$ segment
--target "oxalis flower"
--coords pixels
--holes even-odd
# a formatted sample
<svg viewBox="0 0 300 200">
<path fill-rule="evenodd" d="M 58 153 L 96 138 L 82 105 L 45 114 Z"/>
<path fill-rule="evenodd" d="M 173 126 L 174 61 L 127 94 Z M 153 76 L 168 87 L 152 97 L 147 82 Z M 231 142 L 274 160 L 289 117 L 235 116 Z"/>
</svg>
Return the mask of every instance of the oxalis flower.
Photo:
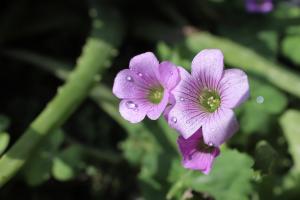
<svg viewBox="0 0 300 200">
<path fill-rule="evenodd" d="M 248 12 L 261 13 L 267 13 L 273 10 L 273 4 L 272 0 L 246 0 L 245 4 Z"/>
<path fill-rule="evenodd" d="M 179 131 L 184 138 L 188 138 L 191 136 L 202 127 L 204 142 L 211 146 L 218 146 L 223 143 L 238 130 L 238 123 L 232 109 L 238 106 L 249 97 L 249 87 L 247 75 L 242 70 L 236 69 L 231 69 L 223 70 L 224 66 L 223 61 L 223 55 L 221 51 L 216 49 L 211 49 L 209 50 L 204 50 L 196 55 L 192 62 L 192 71 L 190 75 L 185 69 L 179 67 L 181 80 L 172 92 L 174 95 L 176 102 L 174 106 L 169 112 L 167 117 L 169 125 Z"/>
<path fill-rule="evenodd" d="M 200 129 L 190 137 L 187 139 L 185 139 L 181 136 L 178 137 L 177 142 L 181 153 L 183 158 L 182 160 L 182 164 L 185 168 L 194 170 L 198 170 L 204 173 L 204 174 L 208 174 L 211 171 L 214 160 L 219 154 L 221 150 L 217 147 L 207 146 L 209 145 L 205 144 L 203 138 L 201 129 Z"/>
<path fill-rule="evenodd" d="M 136 123 L 142 121 L 146 115 L 153 120 L 157 120 L 167 106 L 170 95 L 170 91 L 176 86 L 179 81 L 179 70 L 175 65 L 167 61 L 160 63 L 152 52 L 148 52 L 136 56 L 131 59 L 129 65 L 129 69 L 125 69 L 119 72 L 114 80 L 113 91 L 114 95 L 123 100 L 119 104 L 119 110 L 122 117 L 131 122 Z"/>
</svg>

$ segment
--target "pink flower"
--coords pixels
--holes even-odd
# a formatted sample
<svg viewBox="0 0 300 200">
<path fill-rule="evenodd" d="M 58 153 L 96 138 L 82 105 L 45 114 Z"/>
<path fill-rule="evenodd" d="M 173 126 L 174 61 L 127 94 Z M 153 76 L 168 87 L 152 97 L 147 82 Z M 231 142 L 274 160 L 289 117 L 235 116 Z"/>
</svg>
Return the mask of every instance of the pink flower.
<svg viewBox="0 0 300 200">
<path fill-rule="evenodd" d="M 272 0 L 246 0 L 245 4 L 248 12 L 257 13 L 267 13 L 273 10 L 273 4 Z"/>
<path fill-rule="evenodd" d="M 204 50 L 196 55 L 192 62 L 192 71 L 190 75 L 184 68 L 179 68 L 181 80 L 172 92 L 174 95 L 176 102 L 174 106 L 170 111 L 168 115 L 168 124 L 180 132 L 183 137 L 187 139 L 202 127 L 203 135 L 205 143 L 211 146 L 219 146 L 234 134 L 238 129 L 238 123 L 232 109 L 237 107 L 249 97 L 249 87 L 247 75 L 242 71 L 238 69 L 231 69 L 223 70 L 224 66 L 223 61 L 223 55 L 221 51 L 217 49 L 211 49 L 207 50 Z"/>
<path fill-rule="evenodd" d="M 204 143 L 201 129 L 200 129 L 190 137 L 187 139 L 185 139 L 181 136 L 179 136 L 177 142 L 179 146 L 180 151 L 183 157 L 182 163 L 185 168 L 189 169 L 202 171 L 204 174 L 208 174 L 211 171 L 213 163 L 215 158 L 219 155 L 220 151 L 218 147 L 209 146 Z"/>
<path fill-rule="evenodd" d="M 160 63 L 152 52 L 148 52 L 136 56 L 131 59 L 129 65 L 129 69 L 125 69 L 119 72 L 114 80 L 113 91 L 114 95 L 121 99 L 119 109 L 121 116 L 132 123 L 137 123 L 143 120 L 146 115 L 153 120 L 157 120 L 164 110 L 168 103 L 170 95 L 170 91 L 176 86 L 179 81 L 179 72 L 177 67 L 173 64 L 167 61 Z"/>
</svg>

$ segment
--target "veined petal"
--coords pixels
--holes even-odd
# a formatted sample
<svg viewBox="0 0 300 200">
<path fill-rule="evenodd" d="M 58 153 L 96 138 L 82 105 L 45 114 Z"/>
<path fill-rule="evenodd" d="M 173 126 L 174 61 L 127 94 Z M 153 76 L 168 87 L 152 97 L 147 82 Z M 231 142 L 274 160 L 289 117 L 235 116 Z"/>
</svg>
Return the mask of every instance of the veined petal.
<svg viewBox="0 0 300 200">
<path fill-rule="evenodd" d="M 184 138 L 188 138 L 200 128 L 204 121 L 204 116 L 205 118 L 206 113 L 201 110 L 199 105 L 198 98 L 199 89 L 193 78 L 186 70 L 181 67 L 179 67 L 180 76 L 181 80 L 175 88 L 173 89 L 172 94 L 174 95 L 176 102 L 174 107 L 170 111 L 168 115 L 168 122 L 170 126 L 180 132 L 180 133 Z"/>
<path fill-rule="evenodd" d="M 156 105 L 157 104 L 152 104 L 152 105 L 150 109 L 149 111 L 148 109 L 147 115 L 150 119 L 154 120 L 158 119 L 165 109 L 168 103 L 169 99 L 169 92 L 165 90 L 164 93 L 163 99 L 162 99 L 160 103 Z"/>
<path fill-rule="evenodd" d="M 146 83 L 130 70 L 128 69 L 124 69 L 119 72 L 116 77 L 114 81 L 113 88 L 113 94 L 119 98 L 136 98 L 145 97 L 146 94 L 148 90 Z"/>
<path fill-rule="evenodd" d="M 130 60 L 129 66 L 130 70 L 134 71 L 137 74 L 148 82 L 158 82 L 159 72 L 159 62 L 155 56 L 152 52 L 148 52 L 141 54 L 134 57 Z"/>
<path fill-rule="evenodd" d="M 181 102 L 177 102 L 173 108 L 170 111 L 168 115 L 168 124 L 173 128 L 177 130 L 184 138 L 188 138 L 194 134 L 202 125 L 204 122 L 205 117 L 206 113 L 203 112 L 198 109 L 198 107 L 190 103 Z"/>
<path fill-rule="evenodd" d="M 177 85 L 180 79 L 179 72 L 178 68 L 172 63 L 167 61 L 163 61 L 165 62 L 160 63 L 159 68 L 159 74 L 160 80 L 164 88 L 167 89 L 171 90 L 172 89 Z"/>
<path fill-rule="evenodd" d="M 120 113 L 122 117 L 132 123 L 137 123 L 143 120 L 145 117 L 148 109 L 147 104 L 145 105 L 139 101 L 141 101 L 142 100 L 124 99 L 120 102 L 119 109 Z"/>
<path fill-rule="evenodd" d="M 178 137 L 177 141 L 179 148 L 180 151 L 184 159 L 188 159 L 191 152 L 197 150 L 197 146 L 199 142 L 202 138 L 203 141 L 202 129 L 198 129 L 192 136 L 187 139 L 181 136 Z"/>
<path fill-rule="evenodd" d="M 208 147 L 211 148 L 208 152 L 207 149 L 203 149 L 199 148 L 199 144 L 203 143 L 202 131 L 200 129 L 195 133 L 190 137 L 191 138 L 185 139 L 181 136 L 178 137 L 177 141 L 179 148 L 180 151 L 183 157 L 182 162 L 182 163 L 184 167 L 189 169 L 202 171 L 203 173 L 208 174 L 212 168 L 213 162 L 215 158 L 219 155 L 220 151 L 218 147 Z"/>
<path fill-rule="evenodd" d="M 219 149 L 218 151 L 217 149 L 212 152 L 214 153 L 210 153 L 196 152 L 195 153 L 191 155 L 190 159 L 186 159 L 182 161 L 183 166 L 188 169 L 197 170 L 198 170 L 204 173 L 205 174 L 209 174 L 210 170 L 211 171 L 213 164 L 213 162 L 217 154 L 218 156 L 219 152 Z"/>
<path fill-rule="evenodd" d="M 201 83 L 202 86 L 205 87 L 212 89 L 216 88 L 218 83 L 222 76 L 223 72 L 224 64 L 224 60 L 222 52 L 218 49 L 207 49 L 203 50 L 195 56 L 192 62 L 192 76 L 197 78 Z"/>
<path fill-rule="evenodd" d="M 230 109 L 224 108 L 220 108 L 219 110 L 211 114 L 207 117 L 205 122 L 202 127 L 204 140 L 206 144 L 211 144 L 215 146 L 219 146 L 232 136 L 238 129 L 239 127 L 238 123 L 233 111 Z"/>
<path fill-rule="evenodd" d="M 180 82 L 177 85 L 172 91 L 172 94 L 174 94 L 175 99 L 179 102 L 184 99 L 190 100 L 196 102 L 198 97 L 199 97 L 199 93 L 201 89 L 197 82 L 184 68 L 178 66 L 180 78 Z"/>
<path fill-rule="evenodd" d="M 219 90 L 221 97 L 221 105 L 227 108 L 234 108 L 238 106 L 242 103 L 249 98 L 249 94 L 250 92 L 248 80 L 247 76 L 242 70 L 236 69 L 228 69 L 224 71 L 224 75 L 219 83 L 218 91 Z"/>
</svg>

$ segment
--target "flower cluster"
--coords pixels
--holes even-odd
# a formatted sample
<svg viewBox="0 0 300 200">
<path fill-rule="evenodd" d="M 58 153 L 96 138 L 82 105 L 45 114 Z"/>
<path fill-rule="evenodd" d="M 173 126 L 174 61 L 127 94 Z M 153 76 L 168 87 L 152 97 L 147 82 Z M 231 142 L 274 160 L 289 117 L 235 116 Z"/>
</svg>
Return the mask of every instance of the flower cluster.
<svg viewBox="0 0 300 200">
<path fill-rule="evenodd" d="M 202 51 L 196 55 L 191 64 L 191 74 L 181 67 L 179 67 L 167 61 L 159 63 L 154 54 L 150 52 L 138 55 L 132 58 L 129 64 L 129 69 L 125 69 L 119 72 L 114 80 L 113 91 L 114 95 L 121 99 L 119 110 L 122 117 L 132 123 L 137 123 L 143 120 L 146 115 L 153 120 L 157 120 L 163 112 L 170 126 L 178 131 L 179 135 L 177 142 L 181 153 L 183 157 L 182 163 L 185 168 L 201 171 L 206 174 L 210 173 L 214 159 L 219 155 L 220 151 L 219 146 L 229 139 L 238 129 L 238 123 L 232 110 L 242 103 L 249 97 L 249 87 L 247 75 L 242 70 L 236 69 L 224 69 L 223 53 L 217 49 L 208 49 Z"/>
</svg>

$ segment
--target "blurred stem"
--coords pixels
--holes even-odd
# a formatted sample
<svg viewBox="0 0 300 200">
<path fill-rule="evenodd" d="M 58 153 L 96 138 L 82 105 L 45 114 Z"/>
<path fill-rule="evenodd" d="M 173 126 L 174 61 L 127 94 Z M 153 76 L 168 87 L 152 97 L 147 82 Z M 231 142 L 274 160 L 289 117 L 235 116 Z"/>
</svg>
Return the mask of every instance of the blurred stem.
<svg viewBox="0 0 300 200">
<path fill-rule="evenodd" d="M 92 62 L 88 65 L 84 64 L 87 56 L 91 59 L 87 51 L 84 57 L 83 56 L 81 61 L 71 75 L 69 80 L 63 87 L 59 88 L 57 94 L 42 112 L 32 123 L 21 137 L 6 154 L 3 155 L 0 160 L 0 186 L 6 183 L 23 165 L 42 138 L 56 128 L 62 125 L 67 118 L 72 114 L 75 109 L 84 99 L 87 96 L 90 89 L 95 83 L 95 76 L 99 71 L 102 65 L 96 62 Z M 86 49 L 96 44 L 90 41 L 87 44 Z"/>
<path fill-rule="evenodd" d="M 108 15 L 104 24 L 102 17 L 106 12 L 113 13 L 106 9 L 99 11 L 98 7 L 93 7 L 90 12 L 94 23 L 91 35 L 88 39 L 81 56 L 78 60 L 76 67 L 67 80 L 64 86 L 58 89 L 56 95 L 36 119 L 30 125 L 25 132 L 11 148 L 0 158 L 0 186 L 2 186 L 12 178 L 30 157 L 37 146 L 44 137 L 53 130 L 61 126 L 87 96 L 94 85 L 99 78 L 97 74 L 102 71 L 107 67 L 112 56 L 116 55 L 116 50 L 112 47 L 120 42 L 121 36 L 121 31 L 116 23 L 120 23 L 120 20 L 117 20 L 115 16 Z M 110 25 L 106 27 L 107 23 Z"/>
<path fill-rule="evenodd" d="M 79 147 L 83 152 L 86 156 L 100 161 L 105 161 L 111 163 L 118 163 L 122 160 L 122 156 L 112 151 L 100 151 L 97 149 L 83 144 L 68 136 L 66 136 L 66 140 L 70 143 L 75 145 Z"/>
</svg>

